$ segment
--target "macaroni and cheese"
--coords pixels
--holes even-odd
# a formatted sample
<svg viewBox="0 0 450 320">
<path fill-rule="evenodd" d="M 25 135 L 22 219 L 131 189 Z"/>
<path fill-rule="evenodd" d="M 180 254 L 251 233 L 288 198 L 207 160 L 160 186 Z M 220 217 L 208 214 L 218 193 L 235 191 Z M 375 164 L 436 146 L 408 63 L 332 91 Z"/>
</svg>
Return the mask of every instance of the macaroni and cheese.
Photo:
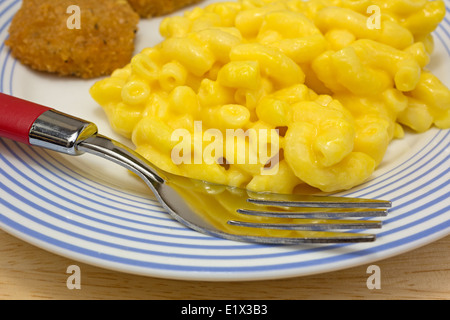
<svg viewBox="0 0 450 320">
<path fill-rule="evenodd" d="M 404 126 L 421 133 L 434 125 L 439 128 L 450 128 L 450 90 L 426 68 L 433 50 L 432 33 L 446 14 L 443 1 L 411 0 L 242 0 L 210 4 L 204 8 L 195 8 L 181 16 L 164 18 L 160 28 L 164 41 L 135 55 L 130 64 L 92 86 L 91 94 L 104 109 L 114 129 L 132 140 L 138 152 L 159 167 L 173 173 L 217 183 L 246 188 L 255 191 L 290 193 L 307 184 L 326 192 L 348 189 L 366 181 L 381 162 L 390 142 L 404 135 Z M 226 150 L 217 153 L 216 163 L 174 163 L 171 154 L 180 142 L 172 135 L 178 128 L 194 133 L 197 121 L 202 123 L 204 141 L 212 141 L 205 133 L 209 129 L 221 130 L 224 137 L 227 129 L 241 129 L 247 131 L 276 130 L 279 139 L 269 138 L 261 142 L 276 148 L 278 169 L 271 174 L 263 174 L 271 166 L 269 162 L 245 163 L 226 159 Z M 370 27 L 368 8 L 374 5 L 380 7 L 379 28 Z M 246 140 L 247 151 L 261 144 Z M 196 146 L 194 141 L 189 154 L 193 157 Z"/>
</svg>

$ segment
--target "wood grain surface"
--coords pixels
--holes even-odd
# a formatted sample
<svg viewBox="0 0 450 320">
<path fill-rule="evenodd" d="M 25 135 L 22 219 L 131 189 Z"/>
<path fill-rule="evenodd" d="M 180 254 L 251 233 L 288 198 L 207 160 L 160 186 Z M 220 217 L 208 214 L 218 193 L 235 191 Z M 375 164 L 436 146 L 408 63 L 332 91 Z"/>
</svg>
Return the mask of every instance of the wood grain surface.
<svg viewBox="0 0 450 320">
<path fill-rule="evenodd" d="M 165 280 L 115 272 L 73 261 L 42 250 L 0 231 L 0 300 L 28 300 L 41 299 L 76 300 L 87 299 L 108 300 L 112 299 L 181 300 L 187 299 L 196 300 L 258 300 L 351 299 L 363 299 L 446 300 L 450 299 L 450 236 L 410 252 L 375 263 L 380 269 L 381 289 L 368 290 L 367 280 L 370 275 L 367 271 L 368 265 L 334 272 L 290 279 L 248 282 L 225 283 Z M 80 267 L 81 275 L 81 289 L 68 290 L 66 281 L 70 275 L 66 272 L 69 265 L 76 265 Z"/>
</svg>

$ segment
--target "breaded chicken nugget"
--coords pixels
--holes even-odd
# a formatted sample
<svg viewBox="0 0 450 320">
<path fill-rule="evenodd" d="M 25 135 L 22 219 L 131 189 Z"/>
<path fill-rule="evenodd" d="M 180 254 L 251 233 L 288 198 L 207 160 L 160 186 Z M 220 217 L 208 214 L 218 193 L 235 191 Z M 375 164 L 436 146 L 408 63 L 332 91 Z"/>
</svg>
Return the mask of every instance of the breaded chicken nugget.
<svg viewBox="0 0 450 320">
<path fill-rule="evenodd" d="M 163 15 L 168 14 L 184 7 L 201 1 L 203 0 L 128 0 L 128 1 L 136 12 L 142 17 L 146 18 L 155 16 L 159 16 Z"/>
<path fill-rule="evenodd" d="M 134 52 L 134 41 L 139 18 L 126 0 L 57 0 L 23 0 L 22 6 L 13 19 L 9 30 L 10 36 L 6 43 L 11 49 L 12 54 L 23 63 L 34 69 L 58 74 L 64 76 L 73 76 L 85 78 L 92 78 L 110 74 L 116 69 L 124 66 L 130 61 Z M 71 14 L 69 7 L 75 4 L 79 10 L 79 29 L 71 27 L 67 22 L 78 17 Z"/>
</svg>

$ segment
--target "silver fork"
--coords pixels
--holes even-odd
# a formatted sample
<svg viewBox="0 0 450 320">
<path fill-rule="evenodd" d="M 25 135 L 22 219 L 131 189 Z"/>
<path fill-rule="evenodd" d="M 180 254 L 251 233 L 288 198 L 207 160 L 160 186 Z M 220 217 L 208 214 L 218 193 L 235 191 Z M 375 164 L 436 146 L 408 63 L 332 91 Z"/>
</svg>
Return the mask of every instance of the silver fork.
<svg viewBox="0 0 450 320">
<path fill-rule="evenodd" d="M 23 100 L 0 93 L 0 136 L 66 154 L 76 156 L 86 153 L 93 154 L 109 160 L 124 167 L 138 175 L 151 189 L 160 203 L 175 220 L 188 227 L 201 233 L 229 240 L 268 244 L 333 243 L 356 242 L 370 242 L 376 239 L 376 235 L 356 232 L 342 232 L 346 230 L 381 228 L 383 222 L 363 219 L 359 220 L 346 219 L 361 217 L 369 218 L 386 216 L 391 205 L 390 201 L 353 198 L 303 195 L 288 195 L 251 192 L 241 189 L 218 185 L 174 175 L 159 169 L 132 150 L 120 143 L 97 133 L 97 126 L 90 122 Z"/>
</svg>

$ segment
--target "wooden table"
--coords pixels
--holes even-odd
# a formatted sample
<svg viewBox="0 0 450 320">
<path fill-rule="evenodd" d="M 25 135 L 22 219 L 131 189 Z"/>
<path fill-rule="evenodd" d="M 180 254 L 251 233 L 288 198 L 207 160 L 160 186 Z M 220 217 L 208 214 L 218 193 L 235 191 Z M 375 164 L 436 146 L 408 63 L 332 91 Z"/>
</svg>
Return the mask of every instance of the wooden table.
<svg viewBox="0 0 450 320">
<path fill-rule="evenodd" d="M 179 281 L 142 277 L 110 271 L 69 260 L 37 248 L 0 231 L 0 299 L 161 299 L 165 300 L 180 299 L 214 299 L 218 300 L 279 299 L 283 300 L 294 299 L 444 299 L 450 299 L 450 236 L 416 250 L 376 263 L 381 269 L 381 289 L 368 290 L 367 280 L 370 275 L 367 271 L 368 266 L 361 266 L 336 272 L 291 279 L 251 282 L 229 283 L 218 283 Z M 81 268 L 81 290 L 68 290 L 67 285 L 67 267 L 76 264 Z"/>
</svg>

